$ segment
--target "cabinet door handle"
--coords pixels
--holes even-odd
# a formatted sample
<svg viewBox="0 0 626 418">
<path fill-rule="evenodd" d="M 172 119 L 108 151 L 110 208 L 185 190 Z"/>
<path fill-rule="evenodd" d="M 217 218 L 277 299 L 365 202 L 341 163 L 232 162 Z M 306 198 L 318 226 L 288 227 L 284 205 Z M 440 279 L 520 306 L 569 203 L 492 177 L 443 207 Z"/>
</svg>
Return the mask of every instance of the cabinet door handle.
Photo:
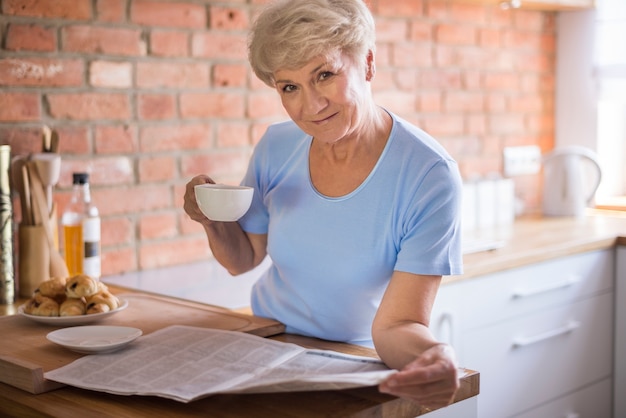
<svg viewBox="0 0 626 418">
<path fill-rule="evenodd" d="M 439 319 L 437 328 L 438 334 L 437 336 L 440 341 L 454 347 L 455 340 L 454 337 L 455 328 L 454 323 L 454 317 L 452 313 L 448 312 L 444 312 Z"/>
<path fill-rule="evenodd" d="M 579 327 L 580 323 L 576 321 L 571 321 L 566 325 L 562 327 L 532 336 L 528 337 L 521 337 L 514 339 L 512 344 L 513 348 L 522 348 L 531 345 L 553 338 L 570 333 Z"/>
<path fill-rule="evenodd" d="M 580 276 L 572 276 L 560 282 L 552 283 L 545 286 L 541 287 L 526 289 L 517 289 L 513 291 L 512 298 L 515 299 L 538 295 L 544 293 L 560 289 L 563 289 L 573 285 L 581 281 Z"/>
</svg>

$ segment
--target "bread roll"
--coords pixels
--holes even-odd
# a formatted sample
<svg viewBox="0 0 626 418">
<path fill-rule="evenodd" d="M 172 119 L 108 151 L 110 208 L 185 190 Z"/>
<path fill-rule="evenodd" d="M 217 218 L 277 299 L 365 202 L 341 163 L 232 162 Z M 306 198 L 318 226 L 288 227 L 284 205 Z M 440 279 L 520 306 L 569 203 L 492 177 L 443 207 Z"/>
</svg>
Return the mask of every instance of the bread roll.
<svg viewBox="0 0 626 418">
<path fill-rule="evenodd" d="M 68 298 L 60 305 L 59 312 L 60 316 L 73 316 L 84 315 L 86 311 L 86 303 L 84 298 Z"/>
<path fill-rule="evenodd" d="M 39 293 L 40 294 L 47 297 L 52 298 L 60 304 L 65 300 L 66 296 L 65 292 L 67 279 L 64 277 L 55 277 L 40 283 L 39 287 L 35 290 L 35 294 Z"/>
<path fill-rule="evenodd" d="M 42 295 L 37 293 L 28 301 L 26 303 L 24 307 L 24 312 L 27 314 L 41 316 L 48 316 L 50 317 L 59 316 L 59 304 L 53 299 Z"/>
<path fill-rule="evenodd" d="M 93 295 L 99 291 L 98 281 L 86 275 L 80 274 L 72 277 L 67 280 L 65 291 L 67 297 L 72 298 L 76 298 L 87 297 Z"/>
<path fill-rule="evenodd" d="M 86 314 L 91 314 L 107 312 L 111 311 L 119 307 L 119 301 L 117 297 L 108 291 L 101 291 L 86 298 Z"/>
</svg>

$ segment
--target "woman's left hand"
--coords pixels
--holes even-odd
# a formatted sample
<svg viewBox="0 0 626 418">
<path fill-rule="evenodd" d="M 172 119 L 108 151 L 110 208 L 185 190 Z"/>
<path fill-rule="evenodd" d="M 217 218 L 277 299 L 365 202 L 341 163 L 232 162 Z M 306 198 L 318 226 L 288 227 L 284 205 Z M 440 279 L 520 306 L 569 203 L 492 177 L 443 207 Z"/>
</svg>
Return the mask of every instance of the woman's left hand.
<svg viewBox="0 0 626 418">
<path fill-rule="evenodd" d="M 457 367 L 453 350 L 450 346 L 443 344 L 438 344 L 425 351 L 413 361 L 379 385 L 379 390 L 384 393 L 412 400 L 422 406 L 434 409 L 450 405 L 459 386 Z"/>
</svg>

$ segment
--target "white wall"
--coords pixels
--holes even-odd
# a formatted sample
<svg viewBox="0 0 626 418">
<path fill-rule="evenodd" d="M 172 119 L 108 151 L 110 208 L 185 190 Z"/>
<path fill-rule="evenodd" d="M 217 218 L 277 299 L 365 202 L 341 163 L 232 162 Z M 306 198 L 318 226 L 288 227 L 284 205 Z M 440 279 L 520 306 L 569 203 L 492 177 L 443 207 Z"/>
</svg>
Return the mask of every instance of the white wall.
<svg viewBox="0 0 626 418">
<path fill-rule="evenodd" d="M 626 0 L 597 0 L 597 8 L 593 10 L 559 13 L 557 20 L 557 44 L 555 142 L 556 147 L 567 145 L 581 145 L 595 150 L 598 154 L 604 177 L 597 194 L 598 198 L 626 194 L 626 109 Z"/>
</svg>

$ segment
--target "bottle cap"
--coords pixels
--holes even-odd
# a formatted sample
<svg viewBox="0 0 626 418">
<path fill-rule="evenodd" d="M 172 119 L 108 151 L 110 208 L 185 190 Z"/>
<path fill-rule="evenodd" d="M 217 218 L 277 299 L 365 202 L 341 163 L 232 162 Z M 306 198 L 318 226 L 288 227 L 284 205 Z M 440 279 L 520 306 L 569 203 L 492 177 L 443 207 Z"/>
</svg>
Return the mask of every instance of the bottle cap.
<svg viewBox="0 0 626 418">
<path fill-rule="evenodd" d="M 80 172 L 78 173 L 73 173 L 73 184 L 76 185 L 83 185 L 88 183 L 89 181 L 89 173 Z"/>
</svg>

